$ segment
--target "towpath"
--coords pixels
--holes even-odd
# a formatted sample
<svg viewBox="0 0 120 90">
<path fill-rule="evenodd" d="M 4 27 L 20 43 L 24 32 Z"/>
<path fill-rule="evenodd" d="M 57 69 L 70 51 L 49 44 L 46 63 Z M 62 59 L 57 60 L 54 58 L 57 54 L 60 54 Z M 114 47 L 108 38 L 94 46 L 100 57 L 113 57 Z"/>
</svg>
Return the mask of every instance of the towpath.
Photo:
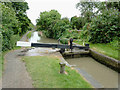
<svg viewBox="0 0 120 90">
<path fill-rule="evenodd" d="M 5 59 L 4 70 L 2 80 L 2 88 L 33 88 L 32 83 L 32 81 L 26 69 L 25 64 L 25 63 L 21 61 L 21 57 L 20 54 L 22 49 L 20 50 L 14 50 L 9 52 L 5 55 Z M 21 41 L 26 41 L 26 37 L 27 33 L 21 38 Z"/>
</svg>

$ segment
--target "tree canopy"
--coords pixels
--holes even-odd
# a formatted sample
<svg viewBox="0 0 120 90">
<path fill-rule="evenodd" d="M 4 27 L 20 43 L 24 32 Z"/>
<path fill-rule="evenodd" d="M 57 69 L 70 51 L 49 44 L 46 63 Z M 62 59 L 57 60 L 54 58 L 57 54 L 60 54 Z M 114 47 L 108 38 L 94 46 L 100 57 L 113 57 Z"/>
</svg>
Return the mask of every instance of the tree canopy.
<svg viewBox="0 0 120 90">
<path fill-rule="evenodd" d="M 2 13 L 2 23 L 1 23 L 2 25 L 0 27 L 0 31 L 2 34 L 2 39 L 3 37 L 2 44 L 2 49 L 3 51 L 14 48 L 16 42 L 19 38 L 20 35 L 22 35 L 31 28 L 30 25 L 31 24 L 32 24 L 30 20 L 27 16 L 26 14 L 26 10 L 30 9 L 28 7 L 28 6 L 27 2 L 14 2 L 10 1 L 12 2 L 4 2 L 0 3 L 0 9 Z"/>
<path fill-rule="evenodd" d="M 120 34 L 120 26 L 119 28 L 120 24 L 119 22 L 120 16 L 120 1 L 118 2 L 80 2 L 76 5 L 79 10 L 80 8 L 81 14 L 82 18 L 83 17 L 86 24 L 84 25 L 82 34 L 83 38 L 84 38 L 90 42 L 97 43 L 107 43 L 113 41 L 114 39 L 118 39 L 118 35 Z M 90 14 L 87 14 L 88 13 Z"/>
<path fill-rule="evenodd" d="M 61 20 L 61 14 L 56 10 L 52 10 L 50 11 L 46 12 L 48 11 L 42 12 L 40 13 L 40 17 L 36 20 L 37 24 L 37 29 L 39 30 L 43 30 L 43 31 L 47 37 L 52 38 L 58 39 L 62 34 L 65 30 L 65 28 L 69 27 L 68 23 L 69 25 L 69 19 L 67 18 L 62 18 Z"/>
</svg>

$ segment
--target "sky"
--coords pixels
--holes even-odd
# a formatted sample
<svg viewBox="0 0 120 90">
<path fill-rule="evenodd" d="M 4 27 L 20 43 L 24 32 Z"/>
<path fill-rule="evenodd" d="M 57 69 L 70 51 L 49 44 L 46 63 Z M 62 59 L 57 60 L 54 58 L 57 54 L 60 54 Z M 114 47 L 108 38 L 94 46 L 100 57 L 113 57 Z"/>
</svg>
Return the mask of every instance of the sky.
<svg viewBox="0 0 120 90">
<path fill-rule="evenodd" d="M 80 16 L 80 12 L 77 8 L 76 10 L 76 4 L 80 1 L 78 0 L 24 0 L 28 3 L 29 9 L 28 11 L 27 9 L 27 15 L 31 20 L 34 25 L 36 25 L 36 19 L 39 17 L 40 13 L 40 12 L 49 11 L 53 9 L 57 10 L 61 15 L 61 17 L 66 17 L 70 18 L 74 16 Z"/>
</svg>

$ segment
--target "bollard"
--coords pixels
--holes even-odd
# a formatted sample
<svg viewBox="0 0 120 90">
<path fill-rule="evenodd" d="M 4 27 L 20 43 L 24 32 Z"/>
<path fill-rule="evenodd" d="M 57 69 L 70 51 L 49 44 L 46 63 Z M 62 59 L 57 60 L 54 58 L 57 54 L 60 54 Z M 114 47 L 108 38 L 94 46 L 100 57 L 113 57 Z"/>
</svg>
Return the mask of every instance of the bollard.
<svg viewBox="0 0 120 90">
<path fill-rule="evenodd" d="M 66 64 L 62 62 L 58 63 L 60 64 L 60 72 L 61 74 L 65 74 L 65 66 Z"/>
</svg>

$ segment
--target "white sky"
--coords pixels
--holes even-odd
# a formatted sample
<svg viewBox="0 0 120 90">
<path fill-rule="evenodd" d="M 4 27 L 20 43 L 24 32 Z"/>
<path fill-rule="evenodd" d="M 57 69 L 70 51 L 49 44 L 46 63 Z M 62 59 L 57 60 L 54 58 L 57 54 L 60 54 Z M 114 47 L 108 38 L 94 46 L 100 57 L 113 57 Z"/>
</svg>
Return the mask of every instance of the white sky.
<svg viewBox="0 0 120 90">
<path fill-rule="evenodd" d="M 28 3 L 29 9 L 27 12 L 28 17 L 29 17 L 34 25 L 36 24 L 36 19 L 39 17 L 40 13 L 41 12 L 46 11 L 50 11 L 51 9 L 55 9 L 56 10 L 60 13 L 62 17 L 66 17 L 70 18 L 76 15 L 79 16 L 80 15 L 80 11 L 77 9 L 76 8 L 76 4 L 80 1 L 78 0 L 24 0 Z"/>
</svg>

